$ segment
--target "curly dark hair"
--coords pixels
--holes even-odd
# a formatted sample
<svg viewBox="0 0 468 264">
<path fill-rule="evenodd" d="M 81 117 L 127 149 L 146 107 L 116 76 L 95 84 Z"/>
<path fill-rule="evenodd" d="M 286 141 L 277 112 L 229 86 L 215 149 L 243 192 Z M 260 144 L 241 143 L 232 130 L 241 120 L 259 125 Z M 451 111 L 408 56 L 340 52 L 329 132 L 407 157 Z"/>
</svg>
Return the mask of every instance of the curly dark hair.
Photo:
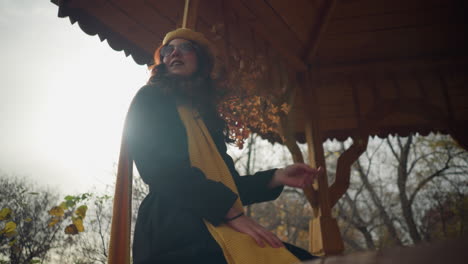
<svg viewBox="0 0 468 264">
<path fill-rule="evenodd" d="M 208 128 L 212 131 L 223 131 L 225 142 L 231 143 L 235 142 L 229 136 L 229 131 L 226 121 L 219 116 L 217 108 L 216 83 L 211 76 L 214 66 L 214 61 L 212 57 L 205 48 L 192 41 L 190 41 L 194 48 L 195 53 L 197 57 L 197 69 L 192 75 L 188 77 L 173 75 L 169 73 L 166 66 L 163 62 L 163 58 L 160 53 L 162 46 L 157 49 L 155 53 L 156 60 L 154 65 L 150 67 L 150 77 L 147 84 L 161 90 L 164 94 L 171 95 L 191 101 L 197 109 L 204 120 Z"/>
</svg>

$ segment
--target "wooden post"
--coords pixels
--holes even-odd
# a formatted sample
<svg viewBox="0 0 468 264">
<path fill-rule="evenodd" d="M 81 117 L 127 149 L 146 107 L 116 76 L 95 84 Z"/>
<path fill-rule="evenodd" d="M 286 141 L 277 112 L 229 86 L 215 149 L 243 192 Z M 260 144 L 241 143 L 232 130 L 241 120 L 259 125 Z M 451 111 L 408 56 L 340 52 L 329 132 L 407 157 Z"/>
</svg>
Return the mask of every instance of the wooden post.
<svg viewBox="0 0 468 264">
<path fill-rule="evenodd" d="M 294 101 L 298 98 L 302 98 L 300 93 L 301 89 L 298 89 L 296 81 L 292 82 L 291 79 L 297 79 L 297 76 L 290 74 L 292 75 L 288 75 L 288 79 L 287 86 L 292 86 L 292 91 L 287 98 L 287 102 L 291 108 L 291 109 L 287 116 L 281 119 L 281 133 L 283 137 L 284 143 L 290 152 L 292 156 L 294 163 L 304 163 L 304 159 L 301 151 L 299 147 L 296 142 L 295 133 L 295 113 L 293 109 Z M 314 208 L 318 208 L 318 192 L 313 189 L 311 185 L 303 189 L 305 195 L 308 201 L 312 206 Z"/>
<path fill-rule="evenodd" d="M 305 131 L 309 154 L 309 162 L 312 167 L 322 167 L 323 173 L 313 185 L 312 188 L 318 192 L 318 205 L 312 205 L 314 214 L 313 219 L 309 222 L 310 230 L 310 250 L 313 254 L 321 256 L 339 254 L 343 252 L 344 246 L 336 220 L 331 215 L 331 208 L 329 200 L 329 191 L 324 152 L 322 142 L 323 138 L 320 129 L 318 120 L 319 116 L 318 100 L 317 99 L 316 85 L 313 84 L 309 71 L 302 79 L 301 86 L 303 93 L 305 112 Z"/>
<path fill-rule="evenodd" d="M 188 28 L 194 30 L 196 30 L 196 25 L 198 13 L 198 10 L 199 0 L 185 0 L 185 1 L 182 24 L 182 28 Z"/>
</svg>

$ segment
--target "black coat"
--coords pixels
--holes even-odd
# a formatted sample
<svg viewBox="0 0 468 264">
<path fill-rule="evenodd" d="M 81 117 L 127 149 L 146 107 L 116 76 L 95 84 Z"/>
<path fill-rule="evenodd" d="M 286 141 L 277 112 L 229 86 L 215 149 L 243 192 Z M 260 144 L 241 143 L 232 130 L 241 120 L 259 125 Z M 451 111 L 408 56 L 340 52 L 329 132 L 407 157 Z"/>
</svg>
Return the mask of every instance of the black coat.
<svg viewBox="0 0 468 264">
<path fill-rule="evenodd" d="M 221 254 L 221 250 L 210 234 L 202 220 L 203 218 L 216 226 L 222 224 L 224 216 L 233 205 L 238 196 L 223 184 L 207 179 L 201 170 L 191 166 L 188 150 L 186 131 L 177 111 L 174 97 L 162 94 L 155 86 L 145 86 L 136 94 L 129 111 L 127 121 L 127 134 L 130 153 L 142 178 L 150 187 L 150 192 L 140 205 L 134 234 L 133 253 L 134 264 L 149 263 L 177 263 L 185 261 L 189 263 L 205 255 Z M 251 176 L 241 176 L 236 172 L 232 158 L 227 154 L 222 131 L 211 131 L 212 137 L 222 157 L 226 163 L 236 183 L 241 200 L 244 205 L 276 199 L 282 191 L 282 186 L 271 190 L 267 186 L 276 170 L 259 172 Z"/>
</svg>

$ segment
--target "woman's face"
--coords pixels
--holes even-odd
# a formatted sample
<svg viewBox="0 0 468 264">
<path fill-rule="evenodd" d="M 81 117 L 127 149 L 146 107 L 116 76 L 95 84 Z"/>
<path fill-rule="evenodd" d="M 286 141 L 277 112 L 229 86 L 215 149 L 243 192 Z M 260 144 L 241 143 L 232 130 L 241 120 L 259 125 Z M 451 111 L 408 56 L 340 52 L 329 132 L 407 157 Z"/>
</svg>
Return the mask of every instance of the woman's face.
<svg viewBox="0 0 468 264">
<path fill-rule="evenodd" d="M 191 76 L 197 69 L 197 57 L 194 48 L 191 44 L 191 42 L 183 39 L 175 39 L 170 41 L 167 46 L 170 46 L 163 53 L 161 50 L 161 54 L 163 57 L 163 62 L 166 66 L 169 73 L 182 76 Z"/>
</svg>

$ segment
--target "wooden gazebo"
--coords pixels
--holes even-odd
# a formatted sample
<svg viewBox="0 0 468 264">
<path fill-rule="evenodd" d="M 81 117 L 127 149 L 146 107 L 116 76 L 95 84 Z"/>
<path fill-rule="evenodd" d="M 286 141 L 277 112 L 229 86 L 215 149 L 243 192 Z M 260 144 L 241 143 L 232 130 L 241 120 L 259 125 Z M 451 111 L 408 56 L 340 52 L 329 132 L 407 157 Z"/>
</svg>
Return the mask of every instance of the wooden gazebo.
<svg viewBox="0 0 468 264">
<path fill-rule="evenodd" d="M 350 166 L 366 148 L 368 136 L 385 137 L 393 133 L 402 136 L 417 132 L 424 135 L 430 132 L 440 132 L 452 135 L 463 148 L 468 149 L 468 57 L 467 2 L 462 0 L 287 0 L 52 0 L 59 8 L 59 17 L 68 17 L 72 23 L 78 22 L 83 31 L 107 41 L 111 48 L 131 56 L 139 64 L 152 64 L 152 54 L 166 32 L 185 25 L 203 33 L 214 42 L 218 51 L 218 60 L 229 68 L 234 64 L 229 55 L 232 50 L 242 50 L 245 58 L 253 58 L 260 54 L 267 58 L 266 64 L 272 86 L 287 83 L 295 86 L 293 117 L 288 118 L 285 132 L 286 142 L 296 161 L 302 160 L 295 141 L 308 142 L 311 165 L 326 167 L 322 142 L 333 138 L 343 140 L 351 136 L 355 142 L 339 159 L 336 180 L 329 188 L 326 176 L 306 190 L 306 194 L 314 209 L 314 215 L 311 224 L 311 253 L 328 255 L 342 252 L 343 246 L 336 222 L 331 215 L 331 209 L 348 187 Z"/>
</svg>

